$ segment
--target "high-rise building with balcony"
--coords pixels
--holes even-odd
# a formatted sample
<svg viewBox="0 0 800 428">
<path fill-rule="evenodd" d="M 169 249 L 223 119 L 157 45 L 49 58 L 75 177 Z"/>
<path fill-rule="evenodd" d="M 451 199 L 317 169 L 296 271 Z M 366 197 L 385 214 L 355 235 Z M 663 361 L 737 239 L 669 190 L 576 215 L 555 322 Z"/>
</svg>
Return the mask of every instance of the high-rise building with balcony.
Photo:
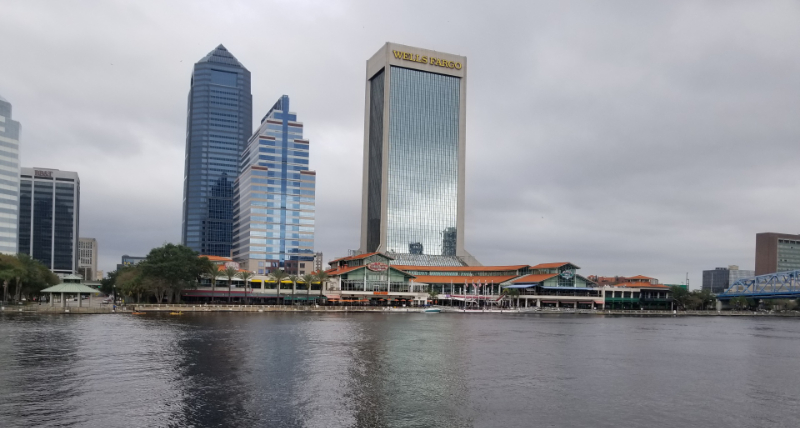
<svg viewBox="0 0 800 428">
<path fill-rule="evenodd" d="M 19 236 L 18 246 L 20 253 L 24 253 L 41 262 L 56 274 L 75 274 L 78 269 L 78 250 L 80 194 L 80 181 L 77 173 L 52 169 L 22 167 L 20 177 Z"/>
<path fill-rule="evenodd" d="M 467 64 L 466 57 L 391 43 L 387 43 L 367 61 L 361 245 L 361 253 L 384 252 L 392 255 L 398 264 L 419 265 L 441 265 L 478 264 L 464 248 L 465 151 Z"/>
<path fill-rule="evenodd" d="M 19 161 L 19 149 L 20 123 L 12 119 L 12 105 L 0 95 L 0 253 L 9 254 L 16 254 L 18 242 L 18 217 L 20 168 Z"/>
<path fill-rule="evenodd" d="M 309 141 L 303 138 L 303 124 L 297 121 L 297 114 L 289 110 L 289 97 L 285 95 L 279 99 L 262 120 L 260 127 L 252 136 L 241 158 L 241 174 L 235 183 L 234 202 L 234 241 L 233 258 L 243 268 L 259 274 L 266 274 L 279 268 L 289 273 L 298 274 L 311 271 L 314 261 L 315 199 L 316 172 L 309 170 Z"/>
<path fill-rule="evenodd" d="M 188 101 L 182 229 L 182 243 L 201 254 L 230 257 L 232 243 L 232 208 L 233 184 L 239 172 L 239 161 L 252 130 L 252 103 L 250 73 L 224 46 L 220 45 L 194 65 Z"/>
</svg>

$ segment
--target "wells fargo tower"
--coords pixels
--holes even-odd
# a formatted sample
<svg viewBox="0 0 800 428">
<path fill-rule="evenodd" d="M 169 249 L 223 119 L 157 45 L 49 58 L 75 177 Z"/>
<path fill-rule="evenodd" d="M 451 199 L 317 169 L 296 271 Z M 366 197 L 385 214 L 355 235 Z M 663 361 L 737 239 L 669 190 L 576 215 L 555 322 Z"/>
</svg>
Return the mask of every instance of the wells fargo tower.
<svg viewBox="0 0 800 428">
<path fill-rule="evenodd" d="M 464 250 L 465 134 L 467 61 L 466 57 L 391 43 L 387 43 L 367 61 L 361 247 L 361 252 L 384 252 L 393 256 L 398 264 L 421 265 L 461 265 L 478 263 Z"/>
</svg>

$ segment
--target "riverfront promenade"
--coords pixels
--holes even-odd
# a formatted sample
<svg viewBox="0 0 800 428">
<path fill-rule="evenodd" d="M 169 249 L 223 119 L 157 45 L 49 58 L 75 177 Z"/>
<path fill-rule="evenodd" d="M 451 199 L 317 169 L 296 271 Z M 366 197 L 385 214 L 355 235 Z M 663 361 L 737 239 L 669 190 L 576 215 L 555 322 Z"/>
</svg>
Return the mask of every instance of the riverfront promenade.
<svg viewBox="0 0 800 428">
<path fill-rule="evenodd" d="M 31 313 L 106 314 L 112 313 L 129 315 L 133 312 L 142 312 L 151 314 L 177 312 L 184 313 L 230 313 L 234 312 L 253 313 L 281 312 L 366 313 L 419 313 L 423 311 L 423 307 L 348 306 L 329 306 L 311 305 L 295 306 L 273 305 L 227 305 L 223 304 L 211 305 L 176 304 L 134 304 L 117 307 L 115 312 L 112 305 L 69 306 L 65 308 L 29 304 L 27 305 L 0 305 L 0 312 L 9 313 L 20 312 Z M 454 307 L 438 307 L 445 313 L 486 314 L 530 314 L 553 315 L 604 315 L 638 317 L 707 316 L 764 317 L 800 317 L 800 311 L 771 312 L 735 311 L 678 311 L 632 310 L 609 310 L 539 309 L 535 308 L 479 310 L 465 310 Z"/>
</svg>

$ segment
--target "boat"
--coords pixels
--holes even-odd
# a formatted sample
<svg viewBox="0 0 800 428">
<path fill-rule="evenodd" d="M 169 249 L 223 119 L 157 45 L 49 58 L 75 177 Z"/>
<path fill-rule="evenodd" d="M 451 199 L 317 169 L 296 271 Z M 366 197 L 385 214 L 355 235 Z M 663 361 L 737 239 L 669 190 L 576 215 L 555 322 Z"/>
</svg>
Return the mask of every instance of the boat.
<svg viewBox="0 0 800 428">
<path fill-rule="evenodd" d="M 147 313 L 144 312 L 136 311 L 132 311 L 131 314 L 134 315 L 143 315 Z"/>
<path fill-rule="evenodd" d="M 440 313 L 443 311 L 439 308 L 426 308 L 422 311 L 425 313 Z"/>
<path fill-rule="evenodd" d="M 182 315 L 182 312 L 173 312 L 175 311 L 171 312 L 170 311 L 169 315 Z"/>
</svg>

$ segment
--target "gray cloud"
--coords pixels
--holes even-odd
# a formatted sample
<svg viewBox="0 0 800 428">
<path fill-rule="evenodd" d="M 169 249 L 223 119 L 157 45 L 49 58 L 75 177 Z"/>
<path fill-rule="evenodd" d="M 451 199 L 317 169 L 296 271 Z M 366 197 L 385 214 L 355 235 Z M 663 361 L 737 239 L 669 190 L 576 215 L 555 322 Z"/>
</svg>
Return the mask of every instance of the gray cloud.
<svg viewBox="0 0 800 428">
<path fill-rule="evenodd" d="M 99 239 L 102 269 L 112 269 L 122 253 L 142 254 L 154 246 L 180 240 L 180 226 L 186 101 L 192 64 L 222 42 L 253 74 L 254 124 L 281 94 L 289 95 L 312 143 L 311 167 L 318 171 L 318 248 L 330 259 L 359 244 L 365 62 L 386 40 L 466 55 L 469 59 L 467 146 L 467 248 L 485 264 L 572 260 L 587 274 L 646 274 L 677 283 L 689 272 L 692 282 L 699 285 L 700 270 L 730 264 L 753 268 L 754 234 L 761 231 L 798 232 L 800 181 L 797 174 L 800 101 L 800 5 L 790 1 L 740 2 L 494 2 L 480 5 L 461 2 L 81 2 L 14 1 L 5 3 L 0 18 L 0 93 L 14 104 L 15 119 L 22 121 L 22 164 L 79 171 L 82 181 L 81 235 Z"/>
</svg>

